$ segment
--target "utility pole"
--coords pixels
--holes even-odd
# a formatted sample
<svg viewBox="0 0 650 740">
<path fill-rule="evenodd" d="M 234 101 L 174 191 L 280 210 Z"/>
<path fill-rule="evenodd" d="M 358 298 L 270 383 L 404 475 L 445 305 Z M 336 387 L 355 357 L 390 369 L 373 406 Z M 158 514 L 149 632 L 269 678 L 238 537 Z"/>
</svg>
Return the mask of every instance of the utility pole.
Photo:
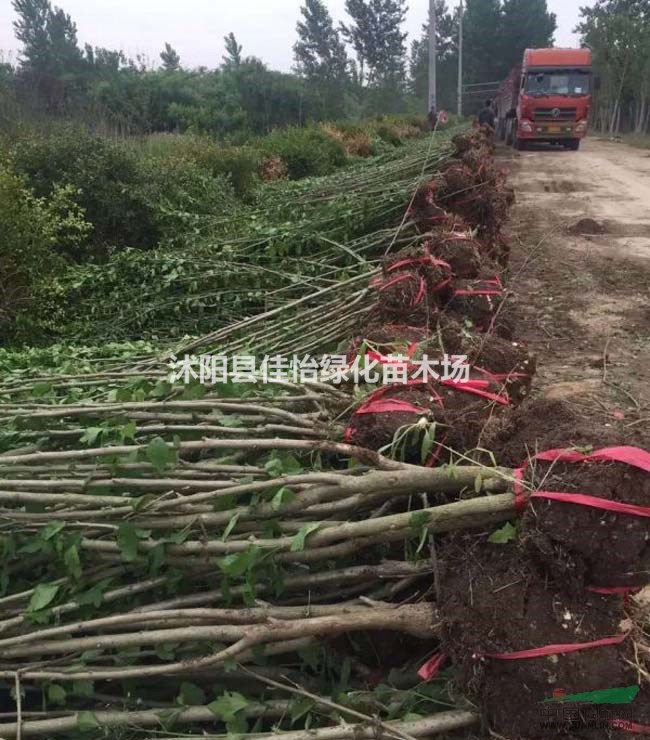
<svg viewBox="0 0 650 740">
<path fill-rule="evenodd" d="M 458 53 L 458 82 L 457 105 L 457 112 L 459 117 L 461 117 L 463 113 L 463 17 L 464 13 L 463 6 L 463 0 L 460 0 L 458 9 L 459 17 L 459 30 Z"/>
<path fill-rule="evenodd" d="M 437 44 L 436 23 L 435 0 L 429 0 L 429 105 L 428 112 L 434 107 L 437 112 Z"/>
</svg>

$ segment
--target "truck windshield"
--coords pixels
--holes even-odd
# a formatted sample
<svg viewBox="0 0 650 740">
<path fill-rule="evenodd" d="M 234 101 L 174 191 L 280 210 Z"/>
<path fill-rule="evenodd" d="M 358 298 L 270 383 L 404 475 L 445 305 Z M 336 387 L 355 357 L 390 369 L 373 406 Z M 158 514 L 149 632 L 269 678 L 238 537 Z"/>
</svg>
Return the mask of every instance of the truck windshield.
<svg viewBox="0 0 650 740">
<path fill-rule="evenodd" d="M 589 93 L 590 83 L 590 74 L 584 71 L 572 70 L 552 70 L 554 71 L 534 72 L 528 73 L 525 84 L 525 91 L 533 95 L 585 95 Z"/>
</svg>

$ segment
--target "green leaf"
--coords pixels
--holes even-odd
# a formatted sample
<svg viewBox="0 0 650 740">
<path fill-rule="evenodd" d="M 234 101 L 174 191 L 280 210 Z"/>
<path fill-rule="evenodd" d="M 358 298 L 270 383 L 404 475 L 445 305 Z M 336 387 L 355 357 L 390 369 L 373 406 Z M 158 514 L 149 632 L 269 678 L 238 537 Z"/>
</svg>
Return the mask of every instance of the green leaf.
<svg viewBox="0 0 650 740">
<path fill-rule="evenodd" d="M 123 440 L 129 440 L 133 441 L 137 432 L 136 424 L 132 421 L 130 421 L 122 427 L 121 431 L 121 435 Z"/>
<path fill-rule="evenodd" d="M 517 539 L 517 531 L 515 526 L 508 522 L 501 528 L 492 533 L 488 539 L 488 542 L 492 544 L 506 544 Z"/>
<path fill-rule="evenodd" d="M 224 573 L 231 578 L 236 578 L 241 576 L 252 568 L 257 561 L 259 554 L 259 548 L 252 546 L 240 553 L 235 553 L 224 557 L 217 560 L 217 564 Z"/>
<path fill-rule="evenodd" d="M 48 688 L 47 693 L 48 701 L 58 705 L 64 705 L 67 697 L 67 693 L 65 689 L 61 686 L 57 684 L 51 684 Z"/>
<path fill-rule="evenodd" d="M 291 726 L 293 727 L 297 722 L 311 711 L 315 706 L 315 702 L 308 697 L 300 696 L 291 701 L 290 708 Z"/>
<path fill-rule="evenodd" d="M 57 595 L 60 587 L 59 585 L 47 584 L 39 584 L 36 588 L 30 600 L 27 611 L 32 612 L 37 612 L 44 609 L 50 605 Z"/>
<path fill-rule="evenodd" d="M 436 440 L 436 425 L 433 424 L 427 428 L 423 436 L 422 441 L 420 455 L 422 464 L 425 464 L 428 460 L 435 446 Z"/>
<path fill-rule="evenodd" d="M 41 534 L 41 538 L 46 541 L 53 539 L 56 535 L 64 529 L 66 525 L 65 522 L 56 522 L 48 525 L 42 530 Z"/>
<path fill-rule="evenodd" d="M 146 455 L 148 460 L 159 474 L 163 473 L 173 457 L 172 452 L 165 441 L 161 437 L 157 437 L 150 441 L 146 449 Z"/>
<path fill-rule="evenodd" d="M 138 543 L 139 539 L 135 525 L 130 522 L 122 522 L 119 526 L 117 534 L 117 543 L 122 555 L 122 559 L 126 562 L 133 562 L 137 559 L 138 551 Z"/>
<path fill-rule="evenodd" d="M 87 680 L 75 680 L 72 684 L 72 693 L 76 696 L 80 697 L 89 698 L 94 695 L 94 685 L 93 681 Z"/>
<path fill-rule="evenodd" d="M 290 503 L 296 499 L 296 493 L 287 487 L 281 487 L 273 497 L 271 504 L 272 509 L 276 511 L 286 504 Z"/>
<path fill-rule="evenodd" d="M 180 688 L 178 702 L 186 706 L 204 706 L 206 699 L 205 693 L 201 687 L 189 682 L 182 682 Z"/>
<path fill-rule="evenodd" d="M 249 701 L 241 694 L 237 692 L 225 692 L 222 696 L 208 705 L 209 710 L 219 718 L 228 723 L 234 720 L 236 714 L 244 709 L 249 705 Z"/>
<path fill-rule="evenodd" d="M 96 446 L 97 443 L 101 435 L 104 433 L 105 429 L 102 427 L 88 427 L 85 431 L 82 437 L 80 438 L 80 442 L 85 443 L 90 447 Z"/>
<path fill-rule="evenodd" d="M 311 523 L 303 526 L 293 538 L 290 548 L 292 552 L 300 552 L 304 550 L 306 545 L 306 538 L 320 527 L 320 523 Z"/>
<path fill-rule="evenodd" d="M 93 712 L 87 711 L 84 711 L 77 713 L 77 729 L 82 732 L 92 731 L 95 730 L 101 726 L 97 718 Z"/>
<path fill-rule="evenodd" d="M 68 572 L 72 577 L 73 579 L 78 581 L 81 577 L 82 573 L 82 568 L 78 548 L 76 545 L 72 545 L 64 552 L 64 564 Z"/>
<path fill-rule="evenodd" d="M 241 514 L 237 512 L 230 520 L 223 534 L 222 539 L 225 542 L 236 526 Z"/>
<path fill-rule="evenodd" d="M 426 527 L 430 520 L 429 513 L 422 511 L 414 511 L 409 518 L 409 526 L 413 529 L 420 533 L 421 529 Z"/>
</svg>

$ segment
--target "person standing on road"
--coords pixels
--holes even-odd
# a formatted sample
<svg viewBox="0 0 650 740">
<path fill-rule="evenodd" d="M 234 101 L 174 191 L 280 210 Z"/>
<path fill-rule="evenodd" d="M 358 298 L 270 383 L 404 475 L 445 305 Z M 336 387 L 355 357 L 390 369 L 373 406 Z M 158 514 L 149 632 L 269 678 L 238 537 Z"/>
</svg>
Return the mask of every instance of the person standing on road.
<svg viewBox="0 0 650 740">
<path fill-rule="evenodd" d="M 427 116 L 428 120 L 429 126 L 430 131 L 434 131 L 436 128 L 438 120 L 438 115 L 435 106 L 432 106 Z"/>
<path fill-rule="evenodd" d="M 492 100 L 486 100 L 484 108 L 479 112 L 478 119 L 479 125 L 487 124 L 493 129 L 495 129 L 496 120 L 496 116 L 494 111 L 492 107 Z"/>
</svg>

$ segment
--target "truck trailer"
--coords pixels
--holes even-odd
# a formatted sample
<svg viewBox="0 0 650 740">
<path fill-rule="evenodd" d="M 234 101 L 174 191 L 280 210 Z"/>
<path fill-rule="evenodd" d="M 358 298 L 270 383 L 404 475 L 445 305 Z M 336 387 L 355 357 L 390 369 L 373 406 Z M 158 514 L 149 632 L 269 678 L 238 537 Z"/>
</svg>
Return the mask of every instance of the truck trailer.
<svg viewBox="0 0 650 740">
<path fill-rule="evenodd" d="M 522 64 L 515 67 L 500 87 L 495 100 L 498 136 L 517 149 L 524 149 L 529 142 L 545 142 L 559 144 L 573 150 L 579 149 L 580 143 L 587 133 L 593 81 L 590 49 L 579 49 L 546 48 L 542 49 L 527 49 L 524 53 Z"/>
</svg>

